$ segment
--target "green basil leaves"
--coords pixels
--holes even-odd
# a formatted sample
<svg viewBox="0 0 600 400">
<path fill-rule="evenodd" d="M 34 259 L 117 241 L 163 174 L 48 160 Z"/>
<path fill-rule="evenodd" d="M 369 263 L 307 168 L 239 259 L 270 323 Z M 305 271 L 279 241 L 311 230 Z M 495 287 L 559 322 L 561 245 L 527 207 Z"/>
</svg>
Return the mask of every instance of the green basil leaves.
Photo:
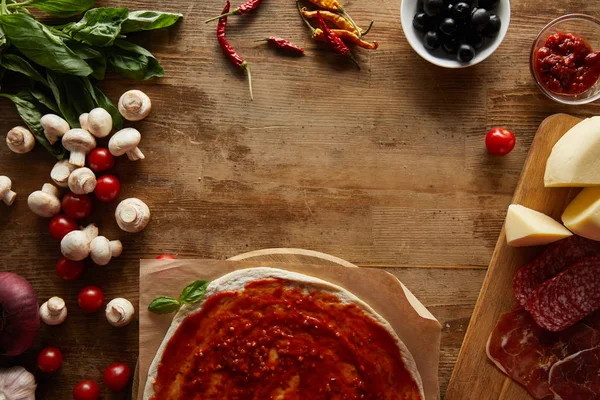
<svg viewBox="0 0 600 400">
<path fill-rule="evenodd" d="M 168 314 L 179 310 L 180 307 L 185 304 L 191 304 L 196 303 L 201 300 L 205 293 L 210 281 L 198 280 L 185 287 L 179 297 L 179 300 L 166 296 L 162 296 L 155 299 L 148 305 L 148 310 L 156 314 Z"/>
<path fill-rule="evenodd" d="M 146 80 L 155 77 L 160 77 L 164 76 L 164 71 L 157 59 L 148 51 L 142 47 L 124 40 L 116 40 L 113 46 L 108 53 L 108 66 L 111 70 L 131 79 L 138 80 Z"/>
<path fill-rule="evenodd" d="M 70 17 L 86 11 L 94 5 L 94 0 L 33 0 L 26 5 L 34 7 L 51 15 L 57 17 Z"/>
<path fill-rule="evenodd" d="M 128 18 L 122 25 L 121 33 L 127 33 L 152 30 L 169 27 L 176 23 L 184 15 L 177 13 L 172 13 L 156 11 L 141 10 L 139 11 L 130 12 Z"/>
<path fill-rule="evenodd" d="M 80 21 L 65 28 L 64 32 L 78 41 L 92 45 L 102 47 L 111 46 L 121 31 L 121 25 L 128 17 L 129 13 L 127 8 L 96 8 L 86 12 L 84 16 Z"/>
</svg>

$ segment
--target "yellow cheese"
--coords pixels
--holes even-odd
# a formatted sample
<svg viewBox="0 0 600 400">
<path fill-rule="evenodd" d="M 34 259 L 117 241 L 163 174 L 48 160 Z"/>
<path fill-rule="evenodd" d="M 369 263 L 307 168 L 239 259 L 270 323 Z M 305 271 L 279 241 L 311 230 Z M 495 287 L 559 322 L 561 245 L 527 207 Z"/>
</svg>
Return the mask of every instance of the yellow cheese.
<svg viewBox="0 0 600 400">
<path fill-rule="evenodd" d="M 505 224 L 506 239 L 508 244 L 515 247 L 542 245 L 554 242 L 572 235 L 572 233 L 558 222 L 544 214 L 520 205 L 513 204 L 509 206 Z"/>
<path fill-rule="evenodd" d="M 600 241 L 600 187 L 595 187 L 591 188 L 585 188 L 567 207 L 561 218 L 566 227 L 574 233 L 580 236 L 593 240 Z"/>
<path fill-rule="evenodd" d="M 567 132 L 555 145 L 547 161 L 544 180 L 545 187 L 583 187 L 600 185 L 600 117 L 596 116 L 582 121 Z"/>
</svg>

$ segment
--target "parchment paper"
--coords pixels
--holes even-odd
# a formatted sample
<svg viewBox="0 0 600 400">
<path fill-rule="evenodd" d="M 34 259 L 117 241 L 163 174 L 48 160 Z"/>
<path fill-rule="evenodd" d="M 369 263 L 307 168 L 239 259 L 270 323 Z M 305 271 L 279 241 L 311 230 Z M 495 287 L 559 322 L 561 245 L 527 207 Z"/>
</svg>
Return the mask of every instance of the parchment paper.
<svg viewBox="0 0 600 400">
<path fill-rule="evenodd" d="M 343 287 L 367 303 L 388 321 L 413 355 L 423 382 L 426 400 L 439 400 L 438 372 L 441 329 L 439 322 L 428 311 L 396 277 L 382 270 L 366 268 L 351 268 L 340 266 L 328 266 L 245 261 L 195 260 L 141 260 L 140 281 L 139 378 L 138 400 L 142 400 L 148 369 L 169 327 L 174 314 L 166 315 L 156 315 L 149 312 L 146 307 L 157 296 L 169 296 L 177 298 L 184 287 L 196 279 L 213 280 L 233 271 L 252 267 L 263 266 L 283 269 L 308 275 L 325 280 Z"/>
</svg>

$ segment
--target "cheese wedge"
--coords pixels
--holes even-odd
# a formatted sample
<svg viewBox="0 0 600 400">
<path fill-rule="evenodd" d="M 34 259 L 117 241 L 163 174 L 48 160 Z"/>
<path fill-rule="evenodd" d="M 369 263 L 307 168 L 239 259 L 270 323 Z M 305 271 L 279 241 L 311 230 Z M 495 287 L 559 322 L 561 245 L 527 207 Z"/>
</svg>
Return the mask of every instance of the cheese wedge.
<svg viewBox="0 0 600 400">
<path fill-rule="evenodd" d="M 567 132 L 554 146 L 546 164 L 544 182 L 546 187 L 584 187 L 600 185 L 600 115 L 582 121 Z"/>
<path fill-rule="evenodd" d="M 543 213 L 530 209 L 521 205 L 513 204 L 509 206 L 505 224 L 505 232 L 508 245 L 517 247 L 528 246 L 542 245 L 554 242 L 572 235 L 572 233 L 558 222 Z"/>
<path fill-rule="evenodd" d="M 600 241 L 600 187 L 592 187 L 583 189 L 580 193 L 567 207 L 561 218 L 565 226 L 574 233 L 580 236 L 593 240 Z"/>
</svg>

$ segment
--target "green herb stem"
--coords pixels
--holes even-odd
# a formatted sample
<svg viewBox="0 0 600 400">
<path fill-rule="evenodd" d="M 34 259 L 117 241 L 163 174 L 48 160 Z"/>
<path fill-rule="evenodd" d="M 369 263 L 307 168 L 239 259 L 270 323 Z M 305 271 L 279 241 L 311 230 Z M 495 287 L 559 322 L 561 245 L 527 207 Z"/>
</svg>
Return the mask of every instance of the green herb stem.
<svg viewBox="0 0 600 400">
<path fill-rule="evenodd" d="M 10 14 L 8 13 L 10 13 L 7 6 L 6 1 L 7 0 L 2 0 L 0 4 L 0 15 Z"/>
<path fill-rule="evenodd" d="M 19 8 L 27 6 L 35 2 L 33 1 L 35 0 L 29 0 L 19 3 L 15 3 L 7 5 L 7 7 L 8 9 L 13 8 Z"/>
</svg>

